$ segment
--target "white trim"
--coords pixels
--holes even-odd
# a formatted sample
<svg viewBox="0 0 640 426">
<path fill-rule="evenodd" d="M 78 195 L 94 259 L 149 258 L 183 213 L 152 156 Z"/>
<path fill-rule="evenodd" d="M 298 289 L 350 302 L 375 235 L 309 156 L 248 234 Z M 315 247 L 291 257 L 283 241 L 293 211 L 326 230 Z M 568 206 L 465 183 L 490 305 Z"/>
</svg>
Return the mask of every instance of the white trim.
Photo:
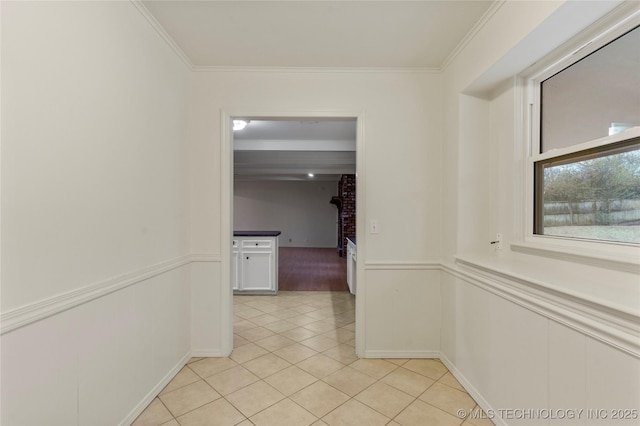
<svg viewBox="0 0 640 426">
<path fill-rule="evenodd" d="M 515 161 L 522 171 L 517 182 L 519 205 L 516 209 L 515 232 L 516 237 L 512 249 L 518 252 L 593 265 L 613 270 L 637 273 L 640 269 L 640 252 L 637 244 L 624 243 L 602 240 L 591 240 L 534 234 L 533 229 L 535 209 L 534 204 L 534 166 L 535 162 L 610 144 L 622 140 L 632 139 L 640 135 L 640 128 L 633 128 L 624 132 L 564 148 L 551 150 L 545 153 L 540 153 L 540 82 L 544 79 L 580 60 L 640 24 L 640 8 L 637 2 L 625 2 L 572 38 L 516 77 L 516 100 L 520 102 L 516 110 L 523 108 L 522 114 L 516 114 L 516 137 Z"/>
<path fill-rule="evenodd" d="M 364 269 L 367 270 L 440 270 L 442 265 L 438 262 L 418 262 L 398 261 L 376 262 L 365 262 Z"/>
<path fill-rule="evenodd" d="M 221 276 L 220 294 L 221 352 L 230 353 L 233 349 L 233 296 L 231 267 L 233 232 L 233 209 L 234 203 L 233 196 L 234 174 L 233 149 L 233 133 L 231 120 L 233 116 L 242 116 L 238 114 L 231 114 L 227 111 L 221 109 L 220 114 L 220 184 L 221 216 L 220 223 L 221 247 L 222 251 L 220 272 Z M 241 115 L 246 118 L 250 115 Z M 225 286 L 221 283 L 230 283 Z"/>
<path fill-rule="evenodd" d="M 640 24 L 640 8 L 637 2 L 631 1 L 626 1 L 593 24 L 552 52 L 544 58 L 538 61 L 522 73 L 522 77 L 539 82 L 551 76 L 565 68 L 580 60 L 575 57 L 584 58 L 628 31 Z"/>
<path fill-rule="evenodd" d="M 190 59 L 185 53 L 167 32 L 164 28 L 149 11 L 143 3 L 142 0 L 130 0 L 130 1 L 144 17 L 158 34 L 176 54 L 182 62 L 186 65 L 189 70 L 193 70 L 194 66 Z"/>
<path fill-rule="evenodd" d="M 190 69 L 194 72 L 225 73 L 238 73 L 243 72 L 254 73 L 375 73 L 381 73 L 426 74 L 437 74 L 441 72 L 441 68 L 419 67 L 319 67 L 278 67 L 256 66 L 194 66 Z"/>
<path fill-rule="evenodd" d="M 202 348 L 198 349 L 192 349 L 191 353 L 191 357 L 228 357 L 230 353 L 225 353 L 222 351 L 218 349 L 205 349 Z"/>
<path fill-rule="evenodd" d="M 221 137 L 221 184 L 221 198 L 222 202 L 221 225 L 221 245 L 222 249 L 221 266 L 221 282 L 230 282 L 230 275 L 233 204 L 233 160 L 232 133 L 229 129 L 230 120 L 234 117 L 241 117 L 251 119 L 252 117 L 294 119 L 299 118 L 355 118 L 357 122 L 356 151 L 356 233 L 363 244 L 358 252 L 361 258 L 365 258 L 366 236 L 364 225 L 365 203 L 365 145 L 364 141 L 365 113 L 341 110 L 295 110 L 294 111 L 241 109 L 231 111 L 222 109 L 220 113 Z M 365 319 L 364 321 L 366 287 L 364 275 L 364 262 L 356 261 L 356 265 L 359 278 L 359 295 L 356 299 L 356 354 L 360 356 L 364 351 Z M 233 345 L 232 339 L 233 335 L 233 311 L 232 293 L 230 287 L 222 285 L 221 289 L 222 311 L 222 350 L 231 352 Z M 228 300 L 228 307 L 224 300 Z"/>
<path fill-rule="evenodd" d="M 561 148 L 551 150 L 544 153 L 530 155 L 533 162 L 543 161 L 565 155 L 577 153 L 578 154 L 582 151 L 594 148 L 598 148 L 619 142 L 622 142 L 640 137 L 640 126 L 635 126 L 619 133 L 613 135 L 607 136 L 590 141 Z M 535 127 L 538 128 L 537 124 Z"/>
<path fill-rule="evenodd" d="M 596 256 L 593 251 L 586 252 L 578 250 L 573 247 L 561 246 L 556 247 L 549 244 L 537 244 L 530 242 L 524 243 L 510 243 L 511 250 L 517 252 L 573 262 L 626 272 L 636 273 L 640 273 L 640 264 L 638 256 L 630 256 L 626 257 L 621 253 L 617 255 L 611 250 L 601 250 Z M 616 248 L 613 244 L 602 241 L 598 244 L 608 244 L 610 248 Z M 553 238 L 557 241 L 557 237 L 550 236 L 546 237 L 540 236 L 540 238 Z"/>
<path fill-rule="evenodd" d="M 433 270 L 445 272 L 569 327 L 637 357 L 640 357 L 640 316 L 638 312 L 623 306 L 617 306 L 610 303 L 495 267 L 477 260 L 457 257 L 455 266 L 433 262 L 360 262 L 359 296 L 356 300 L 356 315 L 359 320 L 357 335 L 364 337 L 364 308 L 366 294 L 363 274 L 364 270 Z M 222 263 L 220 255 L 199 253 L 182 256 L 135 271 L 11 310 L 0 315 L 1 335 L 138 283 L 194 262 L 209 262 Z M 231 346 L 214 349 L 201 348 L 193 351 L 196 356 L 226 356 L 233 348 L 231 341 Z M 380 351 L 367 351 L 363 340 L 359 356 L 370 357 L 399 357 L 390 352 Z M 227 306 L 221 326 L 223 332 L 226 324 L 232 326 L 232 306 Z M 418 352 L 411 357 L 425 357 L 424 353 Z M 226 290 L 230 301 L 232 296 L 230 288 Z M 583 261 L 578 254 L 573 261 Z M 221 285 L 221 293 L 228 287 Z M 404 357 L 408 356 L 406 351 L 402 351 Z M 523 250 L 530 249 L 524 245 Z M 224 303 L 221 310 L 225 311 Z"/>
<path fill-rule="evenodd" d="M 157 20 L 153 14 L 147 9 L 142 0 L 129 0 L 145 18 L 157 33 L 187 67 L 191 72 L 205 72 L 214 73 L 218 72 L 237 73 L 243 72 L 276 73 L 391 73 L 430 74 L 436 74 L 442 72 L 442 67 L 281 67 L 259 66 L 211 66 L 195 65 L 188 56 Z M 507 0 L 499 0 L 499 2 L 503 2 Z"/>
<path fill-rule="evenodd" d="M 504 4 L 507 0 L 495 0 L 488 9 L 467 33 L 453 50 L 445 59 L 442 63 L 439 68 L 441 72 L 445 70 L 475 37 L 480 31 L 492 18 L 496 13 Z"/>
<path fill-rule="evenodd" d="M 507 0 L 496 0 L 467 33 L 454 49 L 438 67 L 288 67 L 266 66 L 217 66 L 195 65 L 187 55 L 146 7 L 142 0 L 129 0 L 145 18 L 158 34 L 176 54 L 191 72 L 215 73 L 219 72 L 236 73 L 242 72 L 277 73 L 386 73 L 425 74 L 438 74 L 443 72 L 474 38 Z"/>
<path fill-rule="evenodd" d="M 438 355 L 440 360 L 449 371 L 463 387 L 467 392 L 485 412 L 489 413 L 490 412 L 497 413 L 483 396 L 470 382 L 442 352 Z M 490 420 L 497 426 L 506 426 L 507 424 L 500 416 L 496 416 Z"/>
<path fill-rule="evenodd" d="M 161 379 L 159 383 L 150 390 L 147 394 L 125 418 L 120 424 L 123 426 L 132 424 L 136 419 L 159 394 L 166 386 L 181 370 L 187 363 L 192 356 L 190 351 L 183 356 L 165 376 Z"/>
<path fill-rule="evenodd" d="M 559 287 L 507 271 L 477 260 L 457 257 L 455 266 L 433 262 L 358 262 L 362 269 L 359 281 L 359 296 L 356 300 L 356 316 L 360 315 L 357 336 L 364 337 L 364 308 L 366 293 L 363 275 L 364 270 L 433 270 L 445 272 L 542 315 L 635 356 L 640 358 L 640 313 L 623 306 L 618 306 Z M 146 268 L 116 277 L 11 310 L 0 315 L 1 334 L 4 334 L 154 277 L 194 262 L 209 262 L 222 263 L 220 255 L 200 253 L 187 255 L 156 264 Z M 232 350 L 232 342 L 230 347 L 215 349 L 201 348 L 193 351 L 196 356 L 224 356 Z M 391 352 L 365 350 L 366 346 L 362 340 L 360 356 L 369 357 L 394 357 Z M 229 316 L 221 325 L 224 332 L 225 322 L 232 326 L 232 306 L 228 306 L 223 319 Z M 572 255 L 575 261 L 587 261 L 579 255 Z M 531 248 L 526 246 L 519 247 L 523 252 Z M 411 357 L 425 357 L 420 352 Z M 233 294 L 227 289 L 230 301 Z M 221 293 L 227 287 L 221 285 Z"/>
<path fill-rule="evenodd" d="M 185 255 L 134 271 L 91 284 L 77 289 L 60 294 L 4 312 L 0 316 L 0 334 L 4 334 L 29 324 L 78 306 L 109 294 L 186 265 L 191 261 L 189 255 Z"/>
<path fill-rule="evenodd" d="M 391 359 L 405 359 L 409 358 L 413 359 L 420 358 L 439 358 L 442 354 L 438 351 L 433 351 L 391 350 L 386 351 L 384 350 L 368 350 L 364 352 L 364 358 Z"/>
<path fill-rule="evenodd" d="M 500 269 L 481 261 L 457 257 L 456 261 L 457 267 L 445 267 L 443 270 L 458 278 L 509 301 L 569 327 L 627 353 L 640 359 L 640 317 L 637 311 L 630 310 L 625 307 L 602 303 L 602 301 L 558 287 Z"/>
<path fill-rule="evenodd" d="M 48 317 L 76 307 L 112 293 L 170 271 L 187 265 L 193 262 L 221 262 L 219 254 L 190 254 L 167 260 L 162 262 L 101 281 L 67 292 L 60 294 L 4 312 L 0 316 L 0 335 L 4 334 Z"/>
<path fill-rule="evenodd" d="M 355 352 L 357 356 L 361 356 L 364 352 L 365 348 L 366 324 L 366 292 L 367 286 L 365 276 L 364 258 L 366 260 L 366 243 L 368 238 L 365 223 L 366 201 L 366 186 L 365 123 L 365 113 L 356 114 L 357 119 L 356 150 L 356 236 L 362 244 L 358 248 L 354 259 L 356 263 L 356 294 L 359 290 L 361 295 L 356 297 L 355 310 Z M 357 260 L 359 255 L 360 261 Z"/>
</svg>

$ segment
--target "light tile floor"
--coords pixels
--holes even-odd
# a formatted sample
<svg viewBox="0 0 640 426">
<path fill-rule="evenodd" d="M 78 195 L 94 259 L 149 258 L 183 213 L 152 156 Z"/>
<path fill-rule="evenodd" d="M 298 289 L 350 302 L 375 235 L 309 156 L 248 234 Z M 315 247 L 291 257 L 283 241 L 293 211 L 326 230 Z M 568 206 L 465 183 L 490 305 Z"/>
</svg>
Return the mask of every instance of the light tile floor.
<svg viewBox="0 0 640 426">
<path fill-rule="evenodd" d="M 234 296 L 234 349 L 229 358 L 192 358 L 135 421 L 133 425 L 196 426 L 202 425 L 221 426 L 309 426 L 374 426 L 378 425 L 403 426 L 485 426 L 494 424 L 487 419 L 458 418 L 457 410 L 480 411 L 476 403 L 439 360 L 427 359 L 359 359 L 355 354 L 355 297 L 347 292 L 281 292 L 276 296 Z"/>
</svg>

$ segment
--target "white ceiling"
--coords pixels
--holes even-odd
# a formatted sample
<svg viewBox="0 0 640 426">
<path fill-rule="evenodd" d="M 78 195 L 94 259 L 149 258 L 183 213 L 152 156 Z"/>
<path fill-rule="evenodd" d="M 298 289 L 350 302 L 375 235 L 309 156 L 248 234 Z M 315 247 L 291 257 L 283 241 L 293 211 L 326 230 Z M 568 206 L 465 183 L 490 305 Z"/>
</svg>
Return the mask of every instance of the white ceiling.
<svg viewBox="0 0 640 426">
<path fill-rule="evenodd" d="M 236 180 L 294 180 L 298 181 L 315 180 L 337 181 L 341 174 L 355 174 L 356 158 L 356 119 L 329 119 L 319 120 L 315 119 L 293 120 L 259 120 L 253 119 L 245 129 L 234 132 L 234 174 Z M 308 173 L 314 173 L 314 178 L 308 177 Z"/>
<path fill-rule="evenodd" d="M 158 23 L 170 43 L 193 69 L 251 67 L 273 67 L 277 68 L 308 67 L 318 68 L 441 69 L 463 43 L 494 2 L 481 0 L 415 0 L 411 1 L 391 0 L 337 0 L 235 1 L 143 0 L 138 5 L 145 14 Z M 337 180 L 342 173 L 355 173 L 356 122 L 340 120 L 330 121 L 304 120 L 279 121 L 254 119 L 248 128 L 235 134 L 235 179 L 306 180 L 308 172 L 314 172 L 316 180 Z"/>
<path fill-rule="evenodd" d="M 252 1 L 238 0 L 231 1 L 143 0 L 143 4 L 195 67 L 295 67 L 440 68 L 456 47 L 490 7 L 493 1 L 475 0 L 466 1 L 400 0 L 375 1 L 345 0 Z"/>
</svg>

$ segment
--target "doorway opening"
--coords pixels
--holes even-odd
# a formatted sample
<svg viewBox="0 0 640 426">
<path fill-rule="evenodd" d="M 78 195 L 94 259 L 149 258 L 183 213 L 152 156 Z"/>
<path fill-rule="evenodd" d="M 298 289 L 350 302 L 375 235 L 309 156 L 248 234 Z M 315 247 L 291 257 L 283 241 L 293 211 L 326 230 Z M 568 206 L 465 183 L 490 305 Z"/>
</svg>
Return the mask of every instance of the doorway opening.
<svg viewBox="0 0 640 426">
<path fill-rule="evenodd" d="M 282 291 L 347 291 L 346 252 L 347 238 L 355 239 L 355 214 L 356 118 L 323 118 L 271 119 L 244 117 L 242 120 L 234 118 L 233 144 L 234 166 L 234 200 L 233 229 L 242 233 L 274 231 L 280 232 L 278 239 L 279 253 L 273 255 L 277 261 L 277 288 L 274 282 L 270 287 Z M 241 258 L 238 264 L 232 264 L 233 272 L 242 277 L 242 268 L 252 262 L 250 258 Z M 244 287 L 241 279 L 234 281 L 234 291 L 241 293 L 258 287 Z"/>
<path fill-rule="evenodd" d="M 231 244 L 234 240 L 233 231 L 276 231 L 280 253 L 277 258 L 279 292 L 316 290 L 323 291 L 344 291 L 348 296 L 346 236 L 355 242 L 355 226 L 345 232 L 339 222 L 341 212 L 332 201 L 341 197 L 338 182 L 351 177 L 353 194 L 357 168 L 358 116 L 289 116 L 285 117 L 225 115 L 228 141 L 226 148 L 230 161 L 228 169 L 223 171 L 230 179 L 229 198 L 231 205 L 227 221 L 223 219 L 223 231 L 225 222 L 229 224 Z M 231 254 L 229 276 L 231 282 L 239 267 Z M 233 122 L 240 119 L 248 124 L 241 130 L 232 131 Z M 355 193 L 351 210 L 355 224 Z M 233 343 L 233 335 L 230 331 L 228 342 Z M 236 322 L 243 321 L 242 315 L 237 315 Z M 301 317 L 291 321 L 306 321 Z M 231 292 L 230 297 L 239 305 Z M 260 320 L 270 320 L 274 318 L 265 317 Z M 342 297 L 341 308 L 345 306 Z M 328 284 L 323 287 L 320 282 Z M 355 322 L 352 326 L 355 333 Z"/>
</svg>

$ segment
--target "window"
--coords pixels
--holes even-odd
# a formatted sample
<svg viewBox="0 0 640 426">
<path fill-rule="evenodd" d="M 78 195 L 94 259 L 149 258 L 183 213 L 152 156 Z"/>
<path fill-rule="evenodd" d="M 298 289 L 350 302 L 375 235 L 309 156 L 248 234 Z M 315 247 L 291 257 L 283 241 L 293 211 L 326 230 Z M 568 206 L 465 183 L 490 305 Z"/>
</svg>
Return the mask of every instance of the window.
<svg viewBox="0 0 640 426">
<path fill-rule="evenodd" d="M 534 172 L 536 189 L 535 198 L 535 234 L 630 243 L 640 243 L 640 137 L 611 144 L 600 147 L 535 162 Z"/>
<path fill-rule="evenodd" d="M 574 54 L 569 64 L 546 70 L 542 76 L 530 80 L 536 93 L 533 147 L 531 158 L 533 177 L 533 234 L 572 239 L 640 244 L 640 26 L 626 31 L 620 30 L 597 48 L 591 47 L 590 52 Z"/>
</svg>

